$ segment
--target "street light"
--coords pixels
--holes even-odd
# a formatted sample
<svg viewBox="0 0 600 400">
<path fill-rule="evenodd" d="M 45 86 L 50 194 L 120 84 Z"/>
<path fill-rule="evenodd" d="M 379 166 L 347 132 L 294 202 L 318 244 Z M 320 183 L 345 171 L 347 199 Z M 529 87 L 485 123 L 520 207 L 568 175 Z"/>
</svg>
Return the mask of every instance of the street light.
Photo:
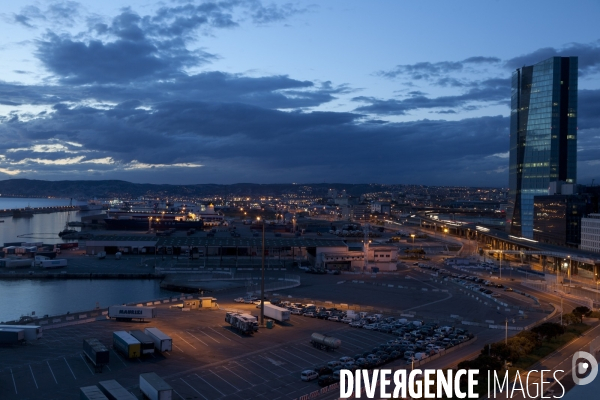
<svg viewBox="0 0 600 400">
<path fill-rule="evenodd" d="M 261 280 L 261 293 L 260 322 L 261 326 L 264 326 L 264 293 L 265 271 L 265 221 L 263 218 L 262 223 L 262 257 Z M 257 217 L 257 220 L 260 221 L 260 217 Z"/>
</svg>

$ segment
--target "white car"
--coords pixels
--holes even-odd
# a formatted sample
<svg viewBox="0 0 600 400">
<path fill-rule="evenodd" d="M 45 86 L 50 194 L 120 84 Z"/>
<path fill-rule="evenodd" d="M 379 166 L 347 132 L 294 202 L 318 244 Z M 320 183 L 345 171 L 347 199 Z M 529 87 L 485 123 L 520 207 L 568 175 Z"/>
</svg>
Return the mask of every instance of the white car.
<svg viewBox="0 0 600 400">
<path fill-rule="evenodd" d="M 239 297 L 235 299 L 234 298 L 234 302 L 240 303 L 244 303 L 245 299 L 243 297 Z"/>
<path fill-rule="evenodd" d="M 318 373 L 313 370 L 306 370 L 301 372 L 301 380 L 304 381 L 309 381 L 314 380 L 318 378 Z"/>
</svg>

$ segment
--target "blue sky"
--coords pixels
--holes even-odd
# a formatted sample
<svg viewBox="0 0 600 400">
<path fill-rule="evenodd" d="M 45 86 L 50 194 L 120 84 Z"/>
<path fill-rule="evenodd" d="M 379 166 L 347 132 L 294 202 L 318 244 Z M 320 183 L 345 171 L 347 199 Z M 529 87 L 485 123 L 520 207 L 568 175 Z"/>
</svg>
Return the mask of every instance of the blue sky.
<svg viewBox="0 0 600 400">
<path fill-rule="evenodd" d="M 600 2 L 584 1 L 565 3 L 546 1 L 515 2 L 443 1 L 414 2 L 386 1 L 269 2 L 232 0 L 220 2 L 165 1 L 103 2 L 46 1 L 6 3 L 0 15 L 0 78 L 0 178 L 75 179 L 117 179 L 153 183 L 197 183 L 364 182 L 442 185 L 507 186 L 510 74 L 515 68 L 556 55 L 579 56 L 579 183 L 590 183 L 600 163 L 600 119 L 597 112 L 600 99 L 600 44 L 596 20 L 600 12 Z"/>
</svg>

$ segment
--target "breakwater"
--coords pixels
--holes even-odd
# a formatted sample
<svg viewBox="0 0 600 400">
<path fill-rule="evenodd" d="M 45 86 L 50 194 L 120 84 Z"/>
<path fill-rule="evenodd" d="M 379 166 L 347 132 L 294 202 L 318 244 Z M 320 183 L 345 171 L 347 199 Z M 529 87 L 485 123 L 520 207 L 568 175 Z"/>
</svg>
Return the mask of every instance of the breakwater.
<svg viewBox="0 0 600 400">
<path fill-rule="evenodd" d="M 0 209 L 0 217 L 7 217 L 11 216 L 17 218 L 25 218 L 30 216 L 34 214 L 47 214 L 57 212 L 61 212 L 76 211 L 80 210 L 80 206 L 49 206 L 47 207 L 39 207 L 7 209 Z"/>
<path fill-rule="evenodd" d="M 0 274 L 0 280 L 15 279 L 164 279 L 166 275 L 158 273 L 97 273 L 93 272 L 87 273 L 70 273 L 65 271 L 59 272 L 32 272 L 34 271 L 19 273 L 11 271 L 9 272 Z"/>
</svg>

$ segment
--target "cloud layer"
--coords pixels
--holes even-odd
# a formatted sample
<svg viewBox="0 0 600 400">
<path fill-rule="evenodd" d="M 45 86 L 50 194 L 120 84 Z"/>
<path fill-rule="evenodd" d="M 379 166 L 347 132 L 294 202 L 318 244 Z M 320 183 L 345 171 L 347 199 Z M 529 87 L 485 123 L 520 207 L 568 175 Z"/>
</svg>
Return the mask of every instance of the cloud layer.
<svg viewBox="0 0 600 400">
<path fill-rule="evenodd" d="M 51 77 L 43 82 L 30 85 L 0 81 L 0 104 L 6 111 L 0 119 L 0 175 L 57 179 L 115 178 L 152 183 L 316 182 L 329 181 L 503 186 L 507 185 L 508 113 L 511 69 L 555 55 L 580 55 L 580 75 L 585 78 L 598 73 L 600 54 L 598 43 L 569 45 L 563 48 L 544 48 L 506 60 L 489 55 L 475 55 L 460 61 L 423 62 L 401 65 L 374 73 L 380 78 L 412 88 L 393 98 L 379 98 L 359 94 L 356 87 L 328 81 L 299 80 L 287 75 L 252 76 L 209 69 L 212 62 L 221 56 L 202 49 L 202 36 L 248 24 L 264 26 L 286 22 L 309 11 L 290 4 L 277 6 L 254 1 L 234 1 L 172 4 L 145 15 L 126 7 L 113 17 L 91 16 L 75 2 L 53 3 L 44 9 L 29 6 L 13 16 L 12 22 L 31 30 L 39 30 L 35 55 Z M 579 112 L 580 178 L 592 177 L 599 161 L 597 141 L 600 134 L 600 120 L 594 107 L 600 100 L 600 90 L 580 90 Z M 345 112 L 315 111 L 344 96 L 354 108 Z M 499 106 L 505 113 L 457 119 L 460 113 Z M 70 34 L 56 27 L 74 20 L 85 21 L 86 29 Z M 397 116 L 407 117 L 421 111 L 442 119 L 393 122 Z M 445 90 L 446 94 L 433 96 L 424 92 L 427 87 Z"/>
</svg>

